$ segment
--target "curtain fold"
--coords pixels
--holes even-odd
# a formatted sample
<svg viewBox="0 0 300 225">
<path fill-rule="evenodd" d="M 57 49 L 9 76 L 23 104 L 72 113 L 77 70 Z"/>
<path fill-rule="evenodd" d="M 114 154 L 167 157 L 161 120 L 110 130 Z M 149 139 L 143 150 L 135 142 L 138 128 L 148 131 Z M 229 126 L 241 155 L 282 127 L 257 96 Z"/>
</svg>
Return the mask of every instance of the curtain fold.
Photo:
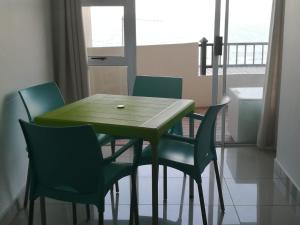
<svg viewBox="0 0 300 225">
<path fill-rule="evenodd" d="M 66 101 L 67 102 L 72 102 L 83 98 L 89 96 L 88 75 L 87 57 L 84 37 L 83 26 L 80 0 L 51 0 L 53 41 L 53 52 L 54 74 L 54 80 L 59 86 Z"/>
<path fill-rule="evenodd" d="M 258 132 L 257 143 L 257 147 L 264 149 L 269 149 L 276 150 L 277 134 L 278 111 L 279 105 L 280 84 L 281 78 L 282 56 L 283 35 L 284 23 L 284 10 L 285 0 L 273 0 L 272 14 L 270 27 L 269 44 L 266 71 L 265 77 L 264 94 L 262 105 L 262 110 L 260 123 Z"/>
</svg>

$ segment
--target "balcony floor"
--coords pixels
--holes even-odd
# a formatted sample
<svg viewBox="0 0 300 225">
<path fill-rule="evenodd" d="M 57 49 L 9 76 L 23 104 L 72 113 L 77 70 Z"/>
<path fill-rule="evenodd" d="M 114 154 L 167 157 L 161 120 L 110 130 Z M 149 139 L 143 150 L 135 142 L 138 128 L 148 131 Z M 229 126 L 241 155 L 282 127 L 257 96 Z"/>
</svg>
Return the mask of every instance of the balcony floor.
<svg viewBox="0 0 300 225">
<path fill-rule="evenodd" d="M 259 66 L 261 67 L 228 67 L 227 70 L 227 74 L 264 74 L 265 72 L 265 67 L 263 66 Z M 212 75 L 212 68 L 208 68 L 207 71 L 207 75 Z M 219 74 L 223 74 L 223 70 L 221 67 L 219 70 Z M 200 72 L 200 69 L 199 70 Z"/>
</svg>

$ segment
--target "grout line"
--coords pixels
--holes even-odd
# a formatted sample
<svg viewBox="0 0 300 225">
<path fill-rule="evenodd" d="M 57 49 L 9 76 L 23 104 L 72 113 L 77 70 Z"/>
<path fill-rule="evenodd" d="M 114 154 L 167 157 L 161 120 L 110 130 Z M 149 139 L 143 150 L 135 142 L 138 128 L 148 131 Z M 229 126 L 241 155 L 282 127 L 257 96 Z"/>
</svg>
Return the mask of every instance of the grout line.
<svg viewBox="0 0 300 225">
<path fill-rule="evenodd" d="M 246 180 L 251 181 L 258 180 L 256 181 L 261 180 L 269 180 L 280 181 L 283 179 L 281 178 L 263 178 L 265 177 L 259 178 L 226 178 L 224 177 L 225 180 L 232 181 L 232 180 L 237 181 L 241 180 L 242 181 L 248 181 Z"/>
<path fill-rule="evenodd" d="M 242 224 L 241 219 L 236 208 L 236 206 L 233 200 L 233 198 L 228 185 L 226 179 L 224 179 L 224 182 L 226 186 L 231 200 L 235 211 L 238 218 L 240 224 Z"/>
</svg>

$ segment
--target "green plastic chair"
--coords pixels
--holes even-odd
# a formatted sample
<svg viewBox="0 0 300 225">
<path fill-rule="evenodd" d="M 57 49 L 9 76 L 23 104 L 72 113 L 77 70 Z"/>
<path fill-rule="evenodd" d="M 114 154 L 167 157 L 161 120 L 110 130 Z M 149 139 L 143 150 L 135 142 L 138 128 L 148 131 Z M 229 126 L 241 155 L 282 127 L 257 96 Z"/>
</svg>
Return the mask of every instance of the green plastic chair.
<svg viewBox="0 0 300 225">
<path fill-rule="evenodd" d="M 112 187 L 115 182 L 124 177 L 130 175 L 132 179 L 131 210 L 130 223 L 133 224 L 133 214 L 134 212 L 136 225 L 138 222 L 138 218 L 136 188 L 136 171 L 141 151 L 140 151 L 142 140 L 132 140 L 122 147 L 113 155 L 105 159 L 99 151 L 100 146 L 93 128 L 89 125 L 76 126 L 72 127 L 47 127 L 38 125 L 20 120 L 21 125 L 28 149 L 32 179 L 30 183 L 29 225 L 33 225 L 34 209 L 35 199 L 48 197 L 53 199 L 75 203 L 92 204 L 97 207 L 99 214 L 99 224 L 103 224 L 103 217 L 105 196 Z M 113 161 L 132 146 L 134 144 L 134 158 L 133 163 L 117 163 Z M 46 213 L 44 207 L 42 213 L 42 224 L 46 224 Z"/>
<path fill-rule="evenodd" d="M 201 174 L 209 163 L 213 160 L 220 202 L 222 211 L 225 210 L 218 167 L 217 162 L 217 156 L 215 148 L 215 143 L 214 134 L 215 124 L 218 113 L 223 107 L 229 103 L 230 99 L 229 97 L 224 97 L 219 105 L 210 106 L 204 116 L 197 114 L 189 115 L 194 119 L 201 120 L 201 123 L 197 131 L 196 138 L 189 138 L 172 134 L 166 134 L 160 141 L 158 148 L 158 156 L 159 164 L 171 167 L 181 171 L 193 178 L 197 182 L 201 207 L 203 222 L 206 225 L 207 223 L 204 200 L 201 182 Z M 140 165 L 151 163 L 151 148 L 149 145 L 142 153 Z"/>
<path fill-rule="evenodd" d="M 64 106 L 65 104 L 64 100 L 58 87 L 55 82 L 49 82 L 27 88 L 18 91 L 26 110 L 28 118 L 30 122 L 34 122 L 34 118 L 42 114 L 60 107 Z M 106 144 L 111 141 L 111 136 L 104 134 L 97 134 L 98 141 L 100 146 Z M 27 173 L 27 178 L 26 183 L 24 203 L 24 208 L 27 208 L 28 196 L 29 185 L 30 179 L 30 173 Z M 112 155 L 115 151 L 115 146 L 113 142 L 112 147 Z"/>
<path fill-rule="evenodd" d="M 133 90 L 133 96 L 156 97 L 182 99 L 182 78 L 175 77 L 153 76 L 136 76 L 135 82 Z M 165 165 L 163 168 L 163 198 L 167 200 L 167 168 Z M 173 134 L 182 135 L 183 133 L 182 123 L 180 122 L 175 125 L 169 132 Z"/>
<path fill-rule="evenodd" d="M 155 97 L 174 98 L 178 99 L 182 98 L 182 78 L 178 77 L 158 76 L 150 76 L 138 75 L 140 76 L 136 76 L 135 82 L 133 90 L 133 96 Z"/>
<path fill-rule="evenodd" d="M 166 98 L 170 98 L 181 99 L 182 97 L 182 78 L 177 77 L 157 76 L 136 76 L 135 82 L 133 90 L 133 96 L 154 97 Z M 183 130 L 182 129 L 182 123 L 178 123 L 171 129 L 171 133 L 182 135 Z"/>
</svg>

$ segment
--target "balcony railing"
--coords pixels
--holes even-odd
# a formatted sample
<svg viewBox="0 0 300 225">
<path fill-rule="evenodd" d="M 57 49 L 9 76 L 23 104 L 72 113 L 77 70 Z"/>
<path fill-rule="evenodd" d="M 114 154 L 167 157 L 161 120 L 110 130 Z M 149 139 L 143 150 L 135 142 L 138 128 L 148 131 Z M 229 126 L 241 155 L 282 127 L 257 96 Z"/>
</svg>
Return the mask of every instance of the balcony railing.
<svg viewBox="0 0 300 225">
<path fill-rule="evenodd" d="M 236 43 L 228 43 L 227 47 L 227 67 L 261 67 L 266 65 L 266 59 L 268 48 L 268 42 L 240 42 Z M 207 39 L 203 38 L 199 43 L 200 57 L 200 69 L 202 75 L 206 75 L 206 68 L 212 68 L 213 48 L 214 43 L 207 43 Z M 223 67 L 223 57 L 219 57 L 219 65 Z M 224 44 L 223 47 L 224 49 Z"/>
</svg>

